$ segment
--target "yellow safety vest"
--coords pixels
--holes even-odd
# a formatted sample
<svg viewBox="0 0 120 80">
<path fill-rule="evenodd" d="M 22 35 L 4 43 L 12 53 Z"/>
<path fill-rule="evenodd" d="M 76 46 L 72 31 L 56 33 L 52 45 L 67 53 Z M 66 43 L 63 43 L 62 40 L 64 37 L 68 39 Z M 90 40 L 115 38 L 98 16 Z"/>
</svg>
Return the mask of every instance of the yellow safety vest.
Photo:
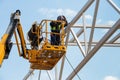
<svg viewBox="0 0 120 80">
<path fill-rule="evenodd" d="M 56 30 L 56 27 L 54 26 L 50 28 L 52 29 L 50 30 Z"/>
</svg>

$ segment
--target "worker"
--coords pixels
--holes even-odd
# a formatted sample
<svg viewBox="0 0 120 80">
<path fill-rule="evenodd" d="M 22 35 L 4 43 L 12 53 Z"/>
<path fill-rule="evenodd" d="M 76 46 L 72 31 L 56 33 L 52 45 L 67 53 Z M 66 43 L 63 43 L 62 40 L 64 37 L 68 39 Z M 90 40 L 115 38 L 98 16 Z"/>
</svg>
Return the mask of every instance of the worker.
<svg viewBox="0 0 120 80">
<path fill-rule="evenodd" d="M 60 31 L 62 27 L 62 22 L 57 22 L 53 21 L 50 23 L 51 29 L 51 33 L 52 31 L 51 38 L 51 45 L 60 45 L 61 41 L 60 40 Z M 60 21 L 64 21 L 65 23 L 64 27 L 67 26 L 68 23 L 65 16 L 63 15 L 61 15 L 57 17 L 57 20 Z"/>
<path fill-rule="evenodd" d="M 56 41 L 56 34 L 55 36 L 56 31 L 56 27 L 57 23 L 52 21 L 51 23 L 50 21 L 51 31 L 51 45 L 55 45 Z"/>
<path fill-rule="evenodd" d="M 11 21 L 12 22 L 14 20 L 19 20 L 19 18 L 21 14 L 20 10 L 16 10 L 16 12 L 11 14 L 10 22 Z"/>
<path fill-rule="evenodd" d="M 36 22 L 32 25 L 32 28 L 28 31 L 28 38 L 30 42 L 33 49 L 38 49 L 38 44 L 40 44 L 43 39 L 43 36 L 42 36 L 41 30 L 38 30 L 39 29 Z M 40 36 L 38 37 L 38 31 L 40 31 L 39 34 Z M 38 43 L 38 40 L 39 40 L 39 43 Z M 39 39 L 38 38 L 39 38 Z"/>
</svg>

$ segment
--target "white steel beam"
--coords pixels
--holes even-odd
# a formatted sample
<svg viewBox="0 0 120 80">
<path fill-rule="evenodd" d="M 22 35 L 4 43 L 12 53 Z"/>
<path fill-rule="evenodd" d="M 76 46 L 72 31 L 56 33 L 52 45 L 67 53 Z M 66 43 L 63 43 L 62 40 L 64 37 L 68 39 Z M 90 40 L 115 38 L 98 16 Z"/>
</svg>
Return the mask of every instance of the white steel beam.
<svg viewBox="0 0 120 80">
<path fill-rule="evenodd" d="M 118 34 L 114 37 L 114 38 L 109 41 L 109 43 L 113 43 L 118 39 L 120 38 L 120 33 Z"/>
<path fill-rule="evenodd" d="M 85 48 L 85 53 L 87 56 L 87 50 L 88 48 L 86 35 L 86 22 L 84 12 L 83 14 L 83 20 L 84 32 L 84 36 Z"/>
<path fill-rule="evenodd" d="M 53 78 L 51 76 L 50 72 L 46 70 L 47 74 L 48 74 L 49 80 L 53 80 Z"/>
<path fill-rule="evenodd" d="M 40 80 L 41 72 L 41 70 L 39 70 L 39 73 L 38 80 Z"/>
<path fill-rule="evenodd" d="M 66 80 L 73 80 L 71 79 L 75 76 L 75 72 L 78 73 L 83 67 L 95 54 L 102 46 L 111 36 L 120 26 L 120 18 L 113 26 L 103 37 L 98 43 L 89 53 L 80 63 L 75 69 L 75 71 L 74 71 L 68 76 Z"/>
<path fill-rule="evenodd" d="M 68 26 L 67 28 L 70 28 L 72 26 L 70 25 L 74 25 L 76 22 L 82 15 L 90 6 L 94 1 L 95 0 L 88 0 L 88 1 L 78 13 L 72 20 Z"/>
<path fill-rule="evenodd" d="M 55 80 L 58 80 L 58 74 L 57 63 L 55 66 Z"/>
<path fill-rule="evenodd" d="M 81 51 L 83 56 L 85 57 L 86 55 L 84 49 L 83 49 L 81 44 L 77 37 L 71 27 L 70 31 L 71 29 L 71 32 L 77 43 L 77 44 Z"/>
<path fill-rule="evenodd" d="M 94 29 L 95 28 L 99 28 L 104 29 L 109 29 L 113 26 L 112 25 L 100 24 L 99 25 L 95 25 Z M 72 28 L 83 28 L 83 27 L 82 23 L 81 25 L 73 25 Z M 87 24 L 86 23 L 86 28 L 92 28 L 91 25 Z"/>
<path fill-rule="evenodd" d="M 91 49 L 91 44 L 93 39 L 94 33 L 94 29 L 96 22 L 97 15 L 98 11 L 99 4 L 99 0 L 96 0 L 96 4 L 94 12 L 93 23 L 92 21 L 92 26 L 90 34 L 89 42 L 88 47 L 88 49 L 87 54 Z"/>
<path fill-rule="evenodd" d="M 31 75 L 33 73 L 34 69 L 30 69 L 29 71 L 23 79 L 23 80 L 27 80 Z"/>
<path fill-rule="evenodd" d="M 71 27 L 74 28 L 79 28 L 80 30 L 76 33 L 76 36 L 79 37 L 84 31 L 83 27 L 85 26 L 83 25 L 75 25 Z M 104 29 L 109 29 L 113 26 L 112 25 L 108 25 L 102 24 L 104 25 L 95 25 L 94 29 L 95 28 Z M 75 40 L 73 36 L 69 41 L 70 42 L 74 42 Z M 91 25 L 86 25 L 86 28 L 92 28 Z M 82 29 L 80 29 L 80 28 L 81 28 Z"/>
<path fill-rule="evenodd" d="M 114 43 L 104 43 L 103 47 L 120 47 L 120 42 L 116 42 Z M 77 43 L 75 42 L 73 43 L 68 43 L 68 46 L 77 46 Z M 92 42 L 91 46 L 95 46 L 98 42 Z M 84 46 L 85 46 L 85 42 L 81 42 L 81 45 Z M 87 43 L 88 43 L 88 42 L 87 41 Z"/>
<path fill-rule="evenodd" d="M 111 0 L 107 0 L 112 7 L 120 14 L 120 8 Z"/>
<path fill-rule="evenodd" d="M 77 38 L 78 37 L 84 32 L 84 29 L 80 29 L 76 34 Z M 70 40 L 69 42 L 74 42 L 75 38 L 74 37 L 71 39 Z M 82 28 L 83 28 L 83 27 L 82 26 Z"/>
</svg>

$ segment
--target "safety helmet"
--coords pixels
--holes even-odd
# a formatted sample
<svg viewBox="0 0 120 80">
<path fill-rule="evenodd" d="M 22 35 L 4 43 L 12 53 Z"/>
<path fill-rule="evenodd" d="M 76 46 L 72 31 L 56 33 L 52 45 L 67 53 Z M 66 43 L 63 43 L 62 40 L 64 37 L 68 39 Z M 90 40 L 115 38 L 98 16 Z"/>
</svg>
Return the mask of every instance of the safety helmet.
<svg viewBox="0 0 120 80">
<path fill-rule="evenodd" d="M 20 10 L 16 10 L 16 14 L 17 12 L 20 16 L 21 14 Z"/>
<path fill-rule="evenodd" d="M 61 15 L 57 17 L 57 20 L 60 20 L 65 21 L 66 20 L 65 16 Z"/>
</svg>

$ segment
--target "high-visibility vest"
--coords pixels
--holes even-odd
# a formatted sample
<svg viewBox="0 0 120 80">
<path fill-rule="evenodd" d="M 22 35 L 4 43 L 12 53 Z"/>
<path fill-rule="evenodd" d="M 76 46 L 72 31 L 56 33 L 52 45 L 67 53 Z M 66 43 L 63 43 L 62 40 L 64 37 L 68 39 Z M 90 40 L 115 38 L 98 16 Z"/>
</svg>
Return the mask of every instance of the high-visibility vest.
<svg viewBox="0 0 120 80">
<path fill-rule="evenodd" d="M 61 28 L 61 25 L 58 25 L 58 30 L 62 29 Z"/>
<path fill-rule="evenodd" d="M 51 27 L 51 30 L 54 30 L 52 31 L 56 30 L 60 30 L 61 29 L 61 25 L 56 26 L 58 27 L 55 26 Z"/>
<path fill-rule="evenodd" d="M 56 27 L 54 26 L 50 28 L 52 29 L 50 30 L 56 30 Z"/>
</svg>

